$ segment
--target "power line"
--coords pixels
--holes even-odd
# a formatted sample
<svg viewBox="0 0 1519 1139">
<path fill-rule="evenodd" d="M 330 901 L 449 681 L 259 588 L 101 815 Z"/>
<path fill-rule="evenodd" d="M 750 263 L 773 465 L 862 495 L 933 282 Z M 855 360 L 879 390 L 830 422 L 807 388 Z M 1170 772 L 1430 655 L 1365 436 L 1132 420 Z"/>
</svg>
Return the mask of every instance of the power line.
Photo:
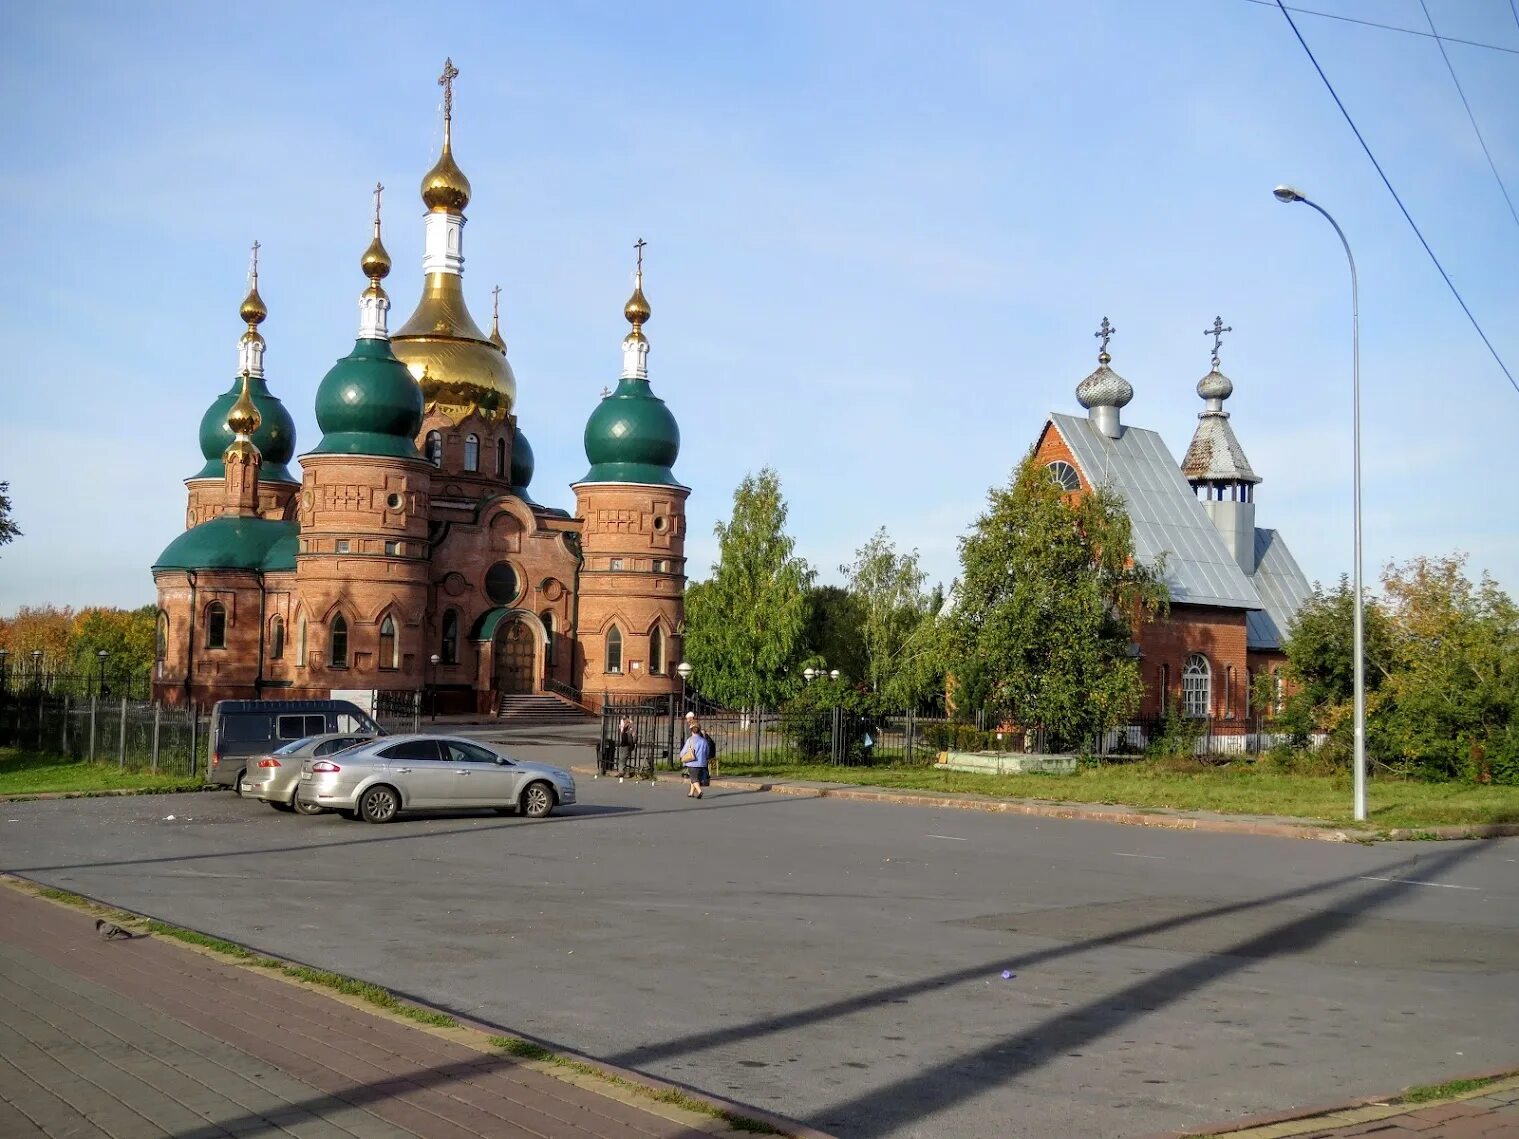
<svg viewBox="0 0 1519 1139">
<path fill-rule="evenodd" d="M 1281 7 L 1285 10 L 1344 22 L 1475 47 L 1512 54 L 1519 55 L 1519 48 L 1508 47 L 1485 42 L 1437 35 L 1429 32 L 1326 12 L 1282 5 L 1276 0 L 1247 0 L 1247 2 L 1270 7 Z M 1508 0 L 1515 13 L 1516 23 L 1519 23 L 1519 8 L 1514 0 Z"/>
<path fill-rule="evenodd" d="M 1436 37 L 1438 47 L 1446 64 L 1486 159 L 1516 225 L 1519 226 L 1519 214 L 1492 158 L 1487 145 L 1443 43 Z M 1435 28 L 1425 0 L 1420 0 L 1421 6 L 1433 33 Z M 1511 5 L 1516 1 L 1510 0 Z M 1519 17 L 1518 10 L 1515 17 Z"/>
<path fill-rule="evenodd" d="M 1483 330 L 1406 208 L 1306 42 L 1282 0 L 1275 0 L 1277 4 L 1348 124 L 1396 203 L 1455 298 L 1511 385 L 1519 393 L 1519 385 Z"/>
<path fill-rule="evenodd" d="M 1514 15 L 1516 21 L 1516 25 L 1519 25 L 1519 4 L 1516 4 L 1516 0 L 1509 0 L 1512 12 Z"/>
</svg>

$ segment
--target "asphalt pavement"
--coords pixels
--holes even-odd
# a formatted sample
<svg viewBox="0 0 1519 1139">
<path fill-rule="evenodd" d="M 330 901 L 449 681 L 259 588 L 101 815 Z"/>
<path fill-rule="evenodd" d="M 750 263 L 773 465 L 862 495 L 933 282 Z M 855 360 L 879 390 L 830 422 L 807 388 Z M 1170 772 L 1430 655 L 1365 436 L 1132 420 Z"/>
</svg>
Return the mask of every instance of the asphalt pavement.
<svg viewBox="0 0 1519 1139">
<path fill-rule="evenodd" d="M 380 828 L 327 816 L 299 819 L 223 793 L 0 804 L 0 867 L 329 969 L 623 1065 L 801 1119 L 847 1139 L 1032 1136 L 1129 1136 L 1443 1079 L 1519 1059 L 1519 840 L 1362 846 L 1159 831 L 1092 823 L 726 791 L 690 802 L 676 786 L 580 779 L 581 805 L 541 822 L 482 814 L 408 819 Z M 516 741 L 523 758 L 584 761 L 589 751 L 570 733 L 539 744 Z"/>
</svg>

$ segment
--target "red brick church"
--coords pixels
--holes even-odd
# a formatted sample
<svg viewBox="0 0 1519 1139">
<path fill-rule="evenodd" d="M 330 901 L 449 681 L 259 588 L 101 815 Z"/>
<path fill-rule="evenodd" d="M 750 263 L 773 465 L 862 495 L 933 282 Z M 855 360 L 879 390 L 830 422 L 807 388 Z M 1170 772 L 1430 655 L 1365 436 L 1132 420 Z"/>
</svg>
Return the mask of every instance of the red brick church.
<svg viewBox="0 0 1519 1139">
<path fill-rule="evenodd" d="M 321 439 L 290 469 L 297 449 L 293 421 L 265 375 L 264 306 L 255 262 L 242 317 L 238 376 L 200 421 L 202 468 L 189 478 L 186 529 L 169 543 L 152 567 L 159 601 L 155 699 L 203 704 L 224 698 L 324 697 L 334 691 L 434 690 L 451 710 L 485 711 L 512 694 L 551 694 L 594 708 L 605 694 L 663 694 L 679 689 L 675 667 L 682 658 L 686 488 L 673 476 L 680 440 L 675 418 L 648 382 L 641 240 L 618 383 L 592 409 L 584 433 L 588 472 L 574 484 L 574 512 L 538 503 L 530 492 L 535 458 L 516 414 L 517 383 L 498 324 L 482 332 L 465 304 L 463 236 L 472 188 L 452 153 L 452 62 L 445 66 L 442 154 L 421 181 L 425 246 L 421 293 L 413 315 L 393 334 L 388 327 L 390 258 L 381 240 L 380 188 L 376 188 L 372 240 L 363 256 L 358 339 L 312 391 Z"/>
<path fill-rule="evenodd" d="M 1082 493 L 1106 486 L 1122 497 L 1130 517 L 1137 557 L 1153 564 L 1164 554 L 1164 576 L 1172 597 L 1169 617 L 1139 628 L 1136 641 L 1146 693 L 1139 715 L 1146 718 L 1171 713 L 1212 720 L 1217 734 L 1241 731 L 1257 709 L 1251 707 L 1252 684 L 1256 676 L 1273 675 L 1279 692 L 1283 639 L 1297 611 L 1312 590 L 1278 530 L 1256 526 L 1256 489 L 1260 482 L 1232 429 L 1225 405 L 1234 385 L 1219 369 L 1219 338 L 1226 329 L 1215 319 L 1213 367 L 1196 385 L 1205 405 L 1185 457 L 1178 465 L 1158 432 L 1123 423 L 1122 414 L 1135 395 L 1131 384 L 1111 368 L 1107 342 L 1114 330 L 1104 318 L 1098 366 L 1075 390 L 1086 416 L 1051 413 L 1040 434 L 1034 454 L 1069 493 Z"/>
</svg>

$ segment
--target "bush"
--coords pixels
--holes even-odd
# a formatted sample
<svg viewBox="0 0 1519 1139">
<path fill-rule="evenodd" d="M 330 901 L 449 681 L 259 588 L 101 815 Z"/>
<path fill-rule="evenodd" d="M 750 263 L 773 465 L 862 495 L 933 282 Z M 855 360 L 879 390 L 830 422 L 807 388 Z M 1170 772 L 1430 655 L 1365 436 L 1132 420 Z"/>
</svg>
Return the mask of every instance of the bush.
<svg viewBox="0 0 1519 1139">
<path fill-rule="evenodd" d="M 996 732 L 980 730 L 971 724 L 949 722 L 929 724 L 924 730 L 923 736 L 930 746 L 939 751 L 977 752 L 999 750 L 1005 742 L 999 743 Z"/>
<path fill-rule="evenodd" d="M 1193 757 L 1205 728 L 1205 722 L 1197 719 L 1185 718 L 1171 711 L 1161 722 L 1156 733 L 1152 734 L 1145 749 L 1146 758 Z"/>
</svg>

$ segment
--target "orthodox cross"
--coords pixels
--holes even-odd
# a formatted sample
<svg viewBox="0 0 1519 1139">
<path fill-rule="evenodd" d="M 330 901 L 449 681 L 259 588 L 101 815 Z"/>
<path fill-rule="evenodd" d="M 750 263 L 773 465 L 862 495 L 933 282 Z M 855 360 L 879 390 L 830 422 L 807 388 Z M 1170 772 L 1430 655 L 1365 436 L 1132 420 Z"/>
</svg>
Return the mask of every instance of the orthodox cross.
<svg viewBox="0 0 1519 1139">
<path fill-rule="evenodd" d="M 1211 364 L 1215 369 L 1220 364 L 1219 353 L 1223 333 L 1232 332 L 1232 326 L 1223 326 L 1221 318 L 1217 315 L 1212 327 L 1204 330 L 1204 335 L 1209 335 L 1213 337 L 1215 342 L 1213 348 Z"/>
<path fill-rule="evenodd" d="M 635 243 L 635 247 L 637 259 L 637 276 L 641 282 L 641 278 L 643 255 L 643 250 L 647 243 L 640 237 Z"/>
<path fill-rule="evenodd" d="M 258 278 L 258 268 L 259 252 L 261 245 L 256 239 L 252 244 L 251 251 L 250 278 L 251 285 L 256 289 Z"/>
<path fill-rule="evenodd" d="M 457 68 L 452 64 L 451 57 L 446 58 L 444 69 L 437 82 L 444 90 L 444 107 L 445 119 L 451 118 L 452 101 L 453 95 L 452 88 L 453 80 L 460 74 Z"/>
<path fill-rule="evenodd" d="M 493 298 L 493 322 L 499 322 L 499 297 L 501 290 L 501 286 L 497 285 L 491 290 Z"/>
<path fill-rule="evenodd" d="M 1105 316 L 1098 331 L 1093 336 L 1099 339 L 1101 347 L 1100 355 L 1104 357 L 1108 356 L 1108 344 L 1112 335 L 1118 330 L 1110 324 L 1109 319 Z"/>
<path fill-rule="evenodd" d="M 377 182 L 373 192 L 374 204 L 374 223 L 377 228 L 380 224 L 382 195 L 384 188 L 382 183 Z"/>
</svg>

